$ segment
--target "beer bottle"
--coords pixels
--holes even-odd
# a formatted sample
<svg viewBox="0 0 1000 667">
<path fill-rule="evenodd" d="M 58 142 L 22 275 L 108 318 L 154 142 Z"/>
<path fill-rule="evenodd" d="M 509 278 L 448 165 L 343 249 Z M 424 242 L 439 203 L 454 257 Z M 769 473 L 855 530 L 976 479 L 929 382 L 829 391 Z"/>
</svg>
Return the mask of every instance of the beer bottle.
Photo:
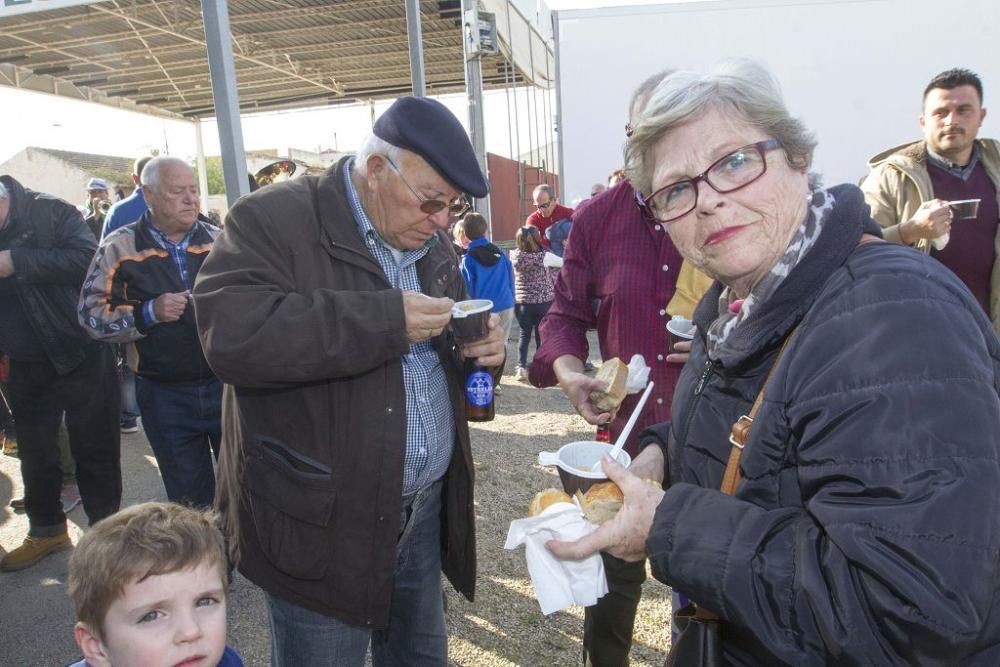
<svg viewBox="0 0 1000 667">
<path fill-rule="evenodd" d="M 465 379 L 466 416 L 467 420 L 473 422 L 483 422 L 492 421 L 495 415 L 494 406 L 494 382 L 492 374 L 473 360 L 470 365 L 471 369 Z"/>
<path fill-rule="evenodd" d="M 596 428 L 595 441 L 598 442 L 610 443 L 611 441 L 610 423 L 606 423 L 602 424 L 598 424 Z"/>
</svg>

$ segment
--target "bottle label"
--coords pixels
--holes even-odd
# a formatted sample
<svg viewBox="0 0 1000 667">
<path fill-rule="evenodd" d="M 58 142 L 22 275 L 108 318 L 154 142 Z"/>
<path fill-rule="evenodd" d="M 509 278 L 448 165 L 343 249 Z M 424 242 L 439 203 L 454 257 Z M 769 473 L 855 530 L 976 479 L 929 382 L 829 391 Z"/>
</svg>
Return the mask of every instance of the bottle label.
<svg viewBox="0 0 1000 667">
<path fill-rule="evenodd" d="M 477 407 L 486 407 L 493 401 L 493 377 L 487 372 L 479 370 L 472 373 L 467 376 L 465 388 L 466 397 L 470 405 Z"/>
</svg>

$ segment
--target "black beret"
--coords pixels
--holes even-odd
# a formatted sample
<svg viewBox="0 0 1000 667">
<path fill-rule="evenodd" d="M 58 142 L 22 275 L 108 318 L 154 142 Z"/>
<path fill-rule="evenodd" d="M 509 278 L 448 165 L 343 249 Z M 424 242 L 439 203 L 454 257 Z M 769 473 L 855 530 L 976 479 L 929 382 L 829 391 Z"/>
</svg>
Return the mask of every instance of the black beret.
<svg viewBox="0 0 1000 667">
<path fill-rule="evenodd" d="M 378 118 L 373 127 L 373 133 L 380 138 L 396 146 L 416 153 L 432 166 L 440 175 L 464 193 L 480 198 L 485 197 L 489 191 L 489 185 L 482 171 L 467 133 L 456 117 L 442 104 L 432 99 L 405 96 L 399 98 Z"/>
</svg>

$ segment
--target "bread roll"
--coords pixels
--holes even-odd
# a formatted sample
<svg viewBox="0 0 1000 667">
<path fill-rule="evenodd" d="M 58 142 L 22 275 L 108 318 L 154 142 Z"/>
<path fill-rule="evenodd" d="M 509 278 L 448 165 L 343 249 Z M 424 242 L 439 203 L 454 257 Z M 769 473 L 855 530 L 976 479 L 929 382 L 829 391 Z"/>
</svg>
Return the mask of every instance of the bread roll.
<svg viewBox="0 0 1000 667">
<path fill-rule="evenodd" d="M 529 516 L 537 516 L 549 506 L 555 503 L 562 502 L 572 503 L 571 497 L 563 491 L 555 488 L 549 488 L 541 491 L 535 495 L 530 504 L 528 512 Z"/>
<path fill-rule="evenodd" d="M 585 516 L 590 522 L 599 525 L 613 518 L 621 508 L 623 504 L 623 495 L 620 488 L 613 482 L 608 481 L 592 485 L 584 495 L 582 502 L 582 509 Z"/>
<path fill-rule="evenodd" d="M 581 507 L 585 516 L 590 522 L 599 525 L 613 518 L 623 506 L 623 495 L 621 490 L 614 482 L 608 481 L 595 484 L 580 498 Z M 644 482 L 658 489 L 662 489 L 661 485 L 653 479 L 643 478 Z"/>
<path fill-rule="evenodd" d="M 618 407 L 627 395 L 626 387 L 628 376 L 628 366 L 616 357 L 603 362 L 594 379 L 604 381 L 608 387 L 607 391 L 595 391 L 590 393 L 590 400 L 597 409 L 603 411 L 609 411 Z"/>
</svg>

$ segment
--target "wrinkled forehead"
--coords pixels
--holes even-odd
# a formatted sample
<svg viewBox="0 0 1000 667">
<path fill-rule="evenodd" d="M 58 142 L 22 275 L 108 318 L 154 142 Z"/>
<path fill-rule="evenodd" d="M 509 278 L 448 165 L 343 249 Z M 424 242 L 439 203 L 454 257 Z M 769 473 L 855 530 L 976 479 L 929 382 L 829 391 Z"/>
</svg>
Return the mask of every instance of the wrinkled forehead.
<svg viewBox="0 0 1000 667">
<path fill-rule="evenodd" d="M 433 167 L 430 163 L 417 153 L 403 149 L 401 153 L 401 163 L 399 167 L 404 173 L 406 178 L 416 187 L 421 187 L 426 190 L 449 200 L 463 194 L 459 189 Z"/>
</svg>

